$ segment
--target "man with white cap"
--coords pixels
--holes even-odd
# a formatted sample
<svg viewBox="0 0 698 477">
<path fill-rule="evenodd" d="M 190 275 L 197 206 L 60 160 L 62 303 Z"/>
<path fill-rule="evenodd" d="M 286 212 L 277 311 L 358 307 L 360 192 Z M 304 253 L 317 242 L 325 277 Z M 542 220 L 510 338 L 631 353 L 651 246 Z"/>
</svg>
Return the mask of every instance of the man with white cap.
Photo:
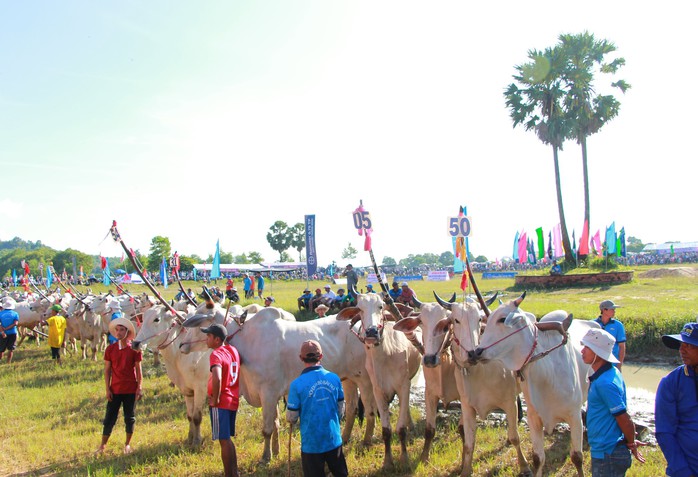
<svg viewBox="0 0 698 477">
<path fill-rule="evenodd" d="M 16 347 L 17 329 L 17 325 L 19 320 L 19 316 L 15 310 L 15 301 L 9 298 L 5 298 L 1 303 L 2 311 L 0 311 L 0 360 L 1 360 L 5 351 L 8 353 L 7 360 L 7 364 L 11 363 L 14 351 Z"/>
<path fill-rule="evenodd" d="M 342 441 L 339 422 L 344 413 L 344 395 L 340 379 L 336 374 L 324 369 L 320 363 L 323 356 L 320 343 L 315 340 L 308 340 L 302 343 L 299 356 L 305 367 L 299 377 L 292 381 L 289 391 L 286 418 L 289 423 L 295 423 L 300 417 L 301 447 L 301 458 L 304 477 L 324 476 L 325 463 L 334 477 L 343 477 L 349 475 L 342 447 Z"/>
<path fill-rule="evenodd" d="M 142 353 L 131 348 L 131 341 L 135 338 L 136 332 L 133 323 L 124 317 L 112 320 L 109 324 L 109 332 L 117 341 L 106 348 L 104 356 L 105 365 L 104 378 L 106 387 L 107 409 L 103 424 L 102 442 L 96 453 L 103 453 L 119 414 L 119 409 L 123 406 L 126 437 L 124 453 L 129 455 L 132 451 L 130 445 L 135 423 L 135 403 L 142 398 L 142 371 L 141 367 Z"/>
<path fill-rule="evenodd" d="M 123 318 L 123 313 L 121 308 L 120 303 L 117 299 L 113 299 L 108 305 L 111 312 L 111 316 L 110 320 L 114 320 L 118 318 Z M 114 344 L 117 340 L 111 333 L 108 337 L 109 344 Z"/>
<path fill-rule="evenodd" d="M 620 370 L 625 359 L 626 345 L 626 336 L 623 324 L 615 318 L 615 309 L 621 307 L 610 300 L 603 300 L 599 306 L 601 314 L 595 320 L 601 327 L 601 328 L 609 333 L 614 337 L 615 341 L 613 352 L 618 361 L 616 367 Z"/>
<path fill-rule="evenodd" d="M 589 330 L 581 341 L 583 362 L 591 366 L 593 373 L 589 378 L 590 382 L 587 404 L 586 422 L 588 439 L 592 460 L 592 476 L 623 477 L 632 464 L 632 455 L 641 463 L 645 461 L 637 445 L 645 445 L 635 439 L 635 426 L 627 411 L 626 387 L 620 372 L 613 364 L 617 364 L 618 360 L 612 352 L 615 341 L 611 334 L 601 329 L 594 328 Z"/>
<path fill-rule="evenodd" d="M 698 323 L 687 323 L 680 334 L 662 336 L 662 340 L 666 347 L 677 350 L 684 364 L 678 367 L 660 381 L 655 400 L 655 420 L 657 441 L 667 461 L 666 475 L 673 477 L 698 476 Z"/>
</svg>

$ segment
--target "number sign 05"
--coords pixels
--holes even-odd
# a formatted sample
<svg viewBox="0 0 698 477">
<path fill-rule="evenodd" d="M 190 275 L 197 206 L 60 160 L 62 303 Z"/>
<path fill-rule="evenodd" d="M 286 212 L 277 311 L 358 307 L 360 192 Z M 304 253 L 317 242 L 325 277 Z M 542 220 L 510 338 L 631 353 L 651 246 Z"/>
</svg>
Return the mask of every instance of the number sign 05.
<svg viewBox="0 0 698 477">
<path fill-rule="evenodd" d="M 372 222 L 368 211 L 358 211 L 353 213 L 353 219 L 354 225 L 357 230 L 366 229 L 372 229 Z"/>
<path fill-rule="evenodd" d="M 448 217 L 448 234 L 452 237 L 469 237 L 471 234 L 471 220 L 469 216 L 460 216 L 456 217 Z"/>
</svg>

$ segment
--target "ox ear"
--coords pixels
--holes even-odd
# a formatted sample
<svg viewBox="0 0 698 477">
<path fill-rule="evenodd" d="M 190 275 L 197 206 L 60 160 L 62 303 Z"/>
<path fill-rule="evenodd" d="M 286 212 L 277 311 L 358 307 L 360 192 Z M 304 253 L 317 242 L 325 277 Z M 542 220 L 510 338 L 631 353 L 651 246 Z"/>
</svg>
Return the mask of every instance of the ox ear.
<svg viewBox="0 0 698 477">
<path fill-rule="evenodd" d="M 524 322 L 525 320 L 524 316 L 520 311 L 516 310 L 508 314 L 504 322 L 505 325 L 510 327 Z"/>
<path fill-rule="evenodd" d="M 352 320 L 356 316 L 360 316 L 360 309 L 357 307 L 348 307 L 343 309 L 335 316 L 336 320 L 341 321 L 345 321 Z"/>
<path fill-rule="evenodd" d="M 395 303 L 395 305 L 403 318 L 410 316 L 410 315 L 414 310 L 414 308 L 413 308 L 401 303 Z M 391 315 L 391 316 L 390 320 L 391 318 L 394 322 L 396 318 Z"/>
<path fill-rule="evenodd" d="M 445 333 L 448 331 L 452 324 L 451 319 L 447 318 L 443 318 L 437 323 L 433 332 L 434 336 Z"/>
<path fill-rule="evenodd" d="M 402 319 L 396 323 L 393 329 L 402 332 L 411 332 L 415 330 L 419 325 L 421 321 L 419 318 L 411 317 L 407 317 Z"/>
<path fill-rule="evenodd" d="M 199 327 L 204 320 L 210 320 L 211 316 L 209 315 L 198 314 L 193 316 L 186 319 L 182 324 L 183 327 L 190 328 Z"/>
</svg>

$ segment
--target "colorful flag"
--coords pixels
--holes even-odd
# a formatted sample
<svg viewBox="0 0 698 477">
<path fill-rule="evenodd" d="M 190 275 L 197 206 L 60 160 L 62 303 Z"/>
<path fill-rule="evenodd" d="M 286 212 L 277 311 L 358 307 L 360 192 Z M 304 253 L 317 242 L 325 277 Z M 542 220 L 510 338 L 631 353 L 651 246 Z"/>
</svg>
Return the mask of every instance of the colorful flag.
<svg viewBox="0 0 698 477">
<path fill-rule="evenodd" d="M 30 270 L 28 262 L 27 262 L 24 260 L 22 260 L 22 267 L 26 276 L 29 276 L 30 274 Z"/>
<path fill-rule="evenodd" d="M 625 232 L 624 227 L 622 227 L 619 234 L 618 243 L 618 256 L 626 257 L 627 255 L 626 245 L 625 240 Z"/>
<path fill-rule="evenodd" d="M 514 242 L 513 246 L 512 259 L 516 262 L 514 263 L 519 263 L 519 232 L 517 231 L 516 233 Z"/>
<path fill-rule="evenodd" d="M 554 232 L 553 239 L 554 253 L 556 258 L 563 256 L 562 241 L 561 224 L 557 224 L 552 231 Z"/>
<path fill-rule="evenodd" d="M 462 289 L 464 292 L 468 285 L 468 277 L 467 272 L 465 269 L 462 273 L 462 276 L 460 285 L 461 291 Z"/>
<path fill-rule="evenodd" d="M 16 287 L 17 285 L 17 277 L 16 270 L 14 269 L 12 269 L 12 276 L 13 286 Z"/>
<path fill-rule="evenodd" d="M 107 286 L 109 286 L 111 282 L 110 279 L 110 272 L 108 260 L 105 256 L 101 258 L 102 263 L 103 277 L 103 284 Z"/>
<path fill-rule="evenodd" d="M 552 232 L 549 232 L 548 242 L 547 255 L 549 260 L 552 260 L 553 258 L 552 238 Z"/>
<path fill-rule="evenodd" d="M 545 254 L 545 245 L 544 240 L 543 231 L 542 227 L 536 228 L 536 232 L 538 240 L 538 254 L 537 258 L 540 259 L 544 258 Z"/>
<path fill-rule="evenodd" d="M 220 255 L 219 240 L 217 240 L 216 251 L 214 256 L 210 278 L 214 279 L 216 278 L 220 278 L 221 274 L 220 273 Z"/>
<path fill-rule="evenodd" d="M 167 266 L 167 262 L 164 256 L 160 265 L 160 278 L 164 288 L 168 287 Z"/>
<path fill-rule="evenodd" d="M 533 240 L 529 238 L 528 245 L 528 259 L 529 263 L 534 264 L 536 264 L 536 257 Z"/>
<path fill-rule="evenodd" d="M 609 227 L 606 232 L 606 236 L 607 252 L 608 255 L 615 254 L 616 252 L 616 240 L 617 242 L 615 227 L 615 221 Z"/>
<path fill-rule="evenodd" d="M 600 237 L 600 230 L 597 230 L 597 231 L 591 240 L 591 246 L 592 246 L 594 250 L 596 255 L 599 255 L 602 250 L 602 247 Z"/>
<path fill-rule="evenodd" d="M 523 264 L 527 262 L 527 257 L 528 253 L 527 250 L 527 235 L 525 231 L 519 238 L 519 249 L 518 251 L 519 263 Z"/>
<path fill-rule="evenodd" d="M 307 274 L 309 277 L 313 275 L 317 272 L 317 257 L 315 237 L 315 214 L 311 215 L 305 215 L 305 230 L 306 258 Z"/>
<path fill-rule="evenodd" d="M 582 256 L 585 256 L 589 254 L 589 225 L 587 220 L 585 220 L 582 233 L 580 240 L 580 244 L 578 254 Z"/>
<path fill-rule="evenodd" d="M 50 265 L 46 267 L 47 272 L 46 275 L 46 287 L 49 288 L 50 288 L 53 282 L 53 279 L 52 268 Z"/>
<path fill-rule="evenodd" d="M 674 246 L 672 243 L 670 246 L 670 255 L 673 256 L 675 252 L 674 250 Z"/>
<path fill-rule="evenodd" d="M 194 281 L 197 281 L 197 269 L 195 268 L 193 268 L 193 277 Z"/>
</svg>

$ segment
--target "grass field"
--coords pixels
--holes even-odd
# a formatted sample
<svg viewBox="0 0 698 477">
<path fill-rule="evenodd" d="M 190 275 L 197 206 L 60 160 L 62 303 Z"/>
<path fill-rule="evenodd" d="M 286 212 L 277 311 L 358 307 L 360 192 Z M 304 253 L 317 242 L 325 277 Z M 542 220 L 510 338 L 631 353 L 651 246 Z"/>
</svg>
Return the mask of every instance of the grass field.
<svg viewBox="0 0 698 477">
<path fill-rule="evenodd" d="M 122 420 L 116 425 L 107 454 L 98 458 L 91 455 L 99 443 L 105 406 L 101 361 L 96 363 L 69 356 L 61 369 L 52 364 L 48 347 L 25 344 L 16 351 L 14 364 L 0 363 L 0 415 L 4 424 L 0 429 L 0 475 L 26 476 L 61 475 L 69 476 L 156 475 L 212 476 L 222 474 L 218 446 L 210 441 L 210 425 L 206 417 L 202 426 L 205 442 L 201 449 L 190 449 L 184 444 L 188 427 L 182 399 L 177 389 L 171 387 L 163 369 L 153 367 L 150 355 L 144 358 L 144 399 L 138 404 L 136 428 L 132 444 L 136 452 L 127 456 L 121 454 L 124 436 Z M 656 343 L 663 332 L 678 332 L 683 323 L 694 319 L 698 293 L 698 278 L 666 277 L 659 279 L 636 278 L 632 283 L 601 289 L 575 289 L 529 293 L 522 307 L 538 316 L 554 309 L 565 309 L 584 319 L 596 317 L 600 300 L 611 298 L 622 306 L 617 315 L 629 329 L 629 354 L 641 357 L 662 347 Z M 381 471 L 382 451 L 379 434 L 374 435 L 373 445 L 365 448 L 357 442 L 362 430 L 356 427 L 351 441 L 345 448 L 351 476 L 459 476 L 460 448 L 455 414 L 441 414 L 430 463 L 425 465 L 417 461 L 423 442 L 424 423 L 419 409 L 412 410 L 415 427 L 410 433 L 410 468 L 398 468 L 390 472 Z M 255 476 L 287 476 L 288 427 L 284 424 L 280 435 L 281 455 L 266 466 L 261 466 L 261 411 L 244 403 L 240 410 L 236 442 L 241 474 Z M 506 444 L 505 429 L 482 425 L 478 433 L 475 461 L 475 476 L 516 476 L 514 449 Z M 566 432 L 557 432 L 546 438 L 547 456 L 545 475 L 575 475 L 568 458 L 569 440 Z M 274 282 L 271 287 L 268 280 L 265 295 L 274 294 L 278 305 L 289 310 L 296 310 L 296 298 L 305 286 L 306 282 Z M 635 463 L 627 475 L 646 477 L 663 475 L 665 462 L 659 448 L 647 446 L 644 450 L 648 461 L 644 466 Z M 415 282 L 411 283 L 422 301 L 431 301 L 432 289 L 445 298 L 458 291 L 459 280 L 447 282 Z M 513 290 L 513 280 L 481 280 L 479 284 L 483 292 L 501 291 L 506 301 L 521 293 Z M 291 441 L 291 475 L 301 475 L 299 434 L 294 431 Z M 522 425 L 521 433 L 525 454 L 530 457 L 530 440 Z M 171 285 L 164 293 L 168 299 L 178 290 Z M 585 446 L 585 471 L 589 473 L 589 454 Z M 145 287 L 131 286 L 132 294 L 144 291 Z M 399 454 L 399 444 L 394 439 L 393 452 Z M 313 289 L 325 283 L 310 283 Z M 311 316 L 300 314 L 300 320 Z M 197 286 L 192 282 L 183 286 Z"/>
</svg>

